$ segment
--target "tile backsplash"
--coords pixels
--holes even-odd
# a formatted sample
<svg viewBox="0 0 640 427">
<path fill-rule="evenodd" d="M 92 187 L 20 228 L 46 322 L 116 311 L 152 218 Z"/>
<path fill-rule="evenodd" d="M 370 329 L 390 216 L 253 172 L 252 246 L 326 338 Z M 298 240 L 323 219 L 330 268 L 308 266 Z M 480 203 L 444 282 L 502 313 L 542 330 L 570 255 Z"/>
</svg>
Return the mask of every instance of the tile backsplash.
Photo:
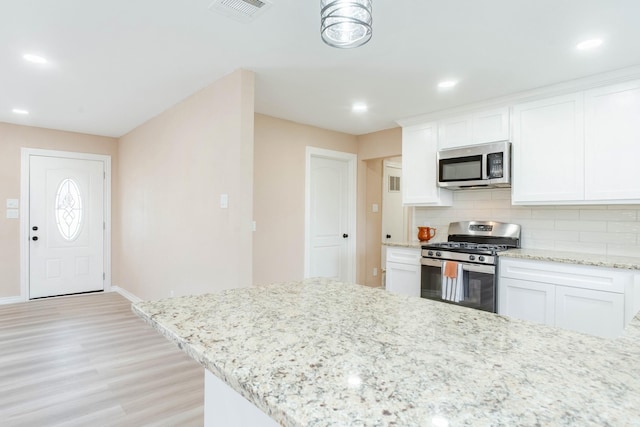
<svg viewBox="0 0 640 427">
<path fill-rule="evenodd" d="M 449 222 L 469 220 L 492 220 L 520 224 L 522 228 L 521 247 L 532 249 L 548 249 L 577 252 L 640 257 L 640 205 L 591 205 L 569 206 L 511 206 L 510 189 L 495 189 L 491 190 L 466 190 L 453 192 L 453 207 L 416 207 L 413 213 L 414 237 L 417 241 L 417 226 L 425 225 L 438 228 L 435 241 L 446 240 Z"/>
</svg>

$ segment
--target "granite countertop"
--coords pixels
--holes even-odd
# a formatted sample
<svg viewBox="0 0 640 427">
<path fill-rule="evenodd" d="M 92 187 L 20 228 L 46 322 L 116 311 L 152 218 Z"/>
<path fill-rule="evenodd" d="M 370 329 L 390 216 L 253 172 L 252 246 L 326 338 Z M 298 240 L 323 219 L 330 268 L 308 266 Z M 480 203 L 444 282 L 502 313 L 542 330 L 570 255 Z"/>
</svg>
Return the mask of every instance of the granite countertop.
<svg viewBox="0 0 640 427">
<path fill-rule="evenodd" d="M 600 267 L 629 269 L 640 270 L 640 257 L 633 257 L 590 254 L 584 253 L 534 249 L 511 249 L 500 253 L 500 257 L 505 257 L 536 260 L 596 266 Z"/>
<path fill-rule="evenodd" d="M 319 426 L 545 425 L 640 425 L 640 344 L 634 334 L 619 340 L 604 339 L 420 298 L 398 296 L 379 289 L 318 279 L 226 291 L 221 293 L 136 303 L 132 310 L 187 353 L 283 426 Z M 635 319 L 629 334 L 640 333 L 639 319 Z"/>
<path fill-rule="evenodd" d="M 386 241 L 382 242 L 383 247 L 384 246 L 395 247 L 416 248 L 421 248 L 424 242 L 416 241 L 393 242 L 387 242 Z"/>
</svg>

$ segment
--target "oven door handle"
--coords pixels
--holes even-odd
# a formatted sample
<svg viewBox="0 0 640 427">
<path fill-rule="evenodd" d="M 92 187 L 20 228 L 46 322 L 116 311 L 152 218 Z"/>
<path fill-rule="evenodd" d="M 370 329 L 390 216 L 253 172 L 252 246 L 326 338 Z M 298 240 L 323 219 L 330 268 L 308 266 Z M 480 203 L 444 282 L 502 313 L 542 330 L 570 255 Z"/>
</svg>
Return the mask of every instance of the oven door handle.
<svg viewBox="0 0 640 427">
<path fill-rule="evenodd" d="M 463 264 L 461 268 L 465 271 L 482 273 L 491 274 L 495 274 L 495 266 L 491 265 L 468 264 L 467 264 Z"/>
<path fill-rule="evenodd" d="M 426 258 L 421 258 L 421 265 L 426 266 L 441 268 L 443 263 L 443 261 L 438 259 Z"/>
<path fill-rule="evenodd" d="M 491 274 L 495 274 L 495 266 L 491 265 L 473 264 L 460 262 L 464 271 L 475 272 L 480 273 Z M 439 259 L 425 258 L 421 258 L 421 265 L 431 267 L 442 268 L 443 263 L 444 261 Z"/>
</svg>

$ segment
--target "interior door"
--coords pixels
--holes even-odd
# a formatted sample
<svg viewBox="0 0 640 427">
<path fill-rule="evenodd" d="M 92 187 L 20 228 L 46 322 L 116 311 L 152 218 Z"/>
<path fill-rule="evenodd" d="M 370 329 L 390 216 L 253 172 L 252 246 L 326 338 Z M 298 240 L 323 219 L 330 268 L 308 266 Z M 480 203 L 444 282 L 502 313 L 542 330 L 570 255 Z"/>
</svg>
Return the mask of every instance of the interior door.
<svg viewBox="0 0 640 427">
<path fill-rule="evenodd" d="M 336 159 L 312 156 L 310 163 L 310 248 L 309 277 L 325 277 L 334 278 L 344 281 L 350 281 L 349 239 L 353 238 L 349 225 L 349 165 L 347 160 Z"/>
<path fill-rule="evenodd" d="M 382 199 L 382 241 L 395 242 L 402 242 L 406 240 L 406 219 L 405 208 L 402 203 L 402 195 L 401 191 L 402 179 L 402 169 L 400 164 L 384 161 Z"/>
<path fill-rule="evenodd" d="M 104 285 L 104 163 L 100 161 L 31 155 L 29 162 L 29 239 L 29 299 L 102 290 Z"/>
</svg>

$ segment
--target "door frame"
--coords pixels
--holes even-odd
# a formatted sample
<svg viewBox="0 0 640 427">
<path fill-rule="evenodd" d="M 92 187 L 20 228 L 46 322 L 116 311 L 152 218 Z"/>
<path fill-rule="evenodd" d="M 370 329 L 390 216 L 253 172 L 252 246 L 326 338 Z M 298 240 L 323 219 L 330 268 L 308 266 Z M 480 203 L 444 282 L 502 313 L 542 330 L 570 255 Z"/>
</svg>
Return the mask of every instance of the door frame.
<svg viewBox="0 0 640 427">
<path fill-rule="evenodd" d="M 103 162 L 105 175 L 104 184 L 104 219 L 105 223 L 103 245 L 104 281 L 104 292 L 109 292 L 111 288 L 111 156 L 107 155 L 29 148 L 21 148 L 20 219 L 20 261 L 21 301 L 28 301 L 30 277 L 29 235 L 30 191 L 30 156 L 37 156 L 98 161 Z"/>
<path fill-rule="evenodd" d="M 305 234 L 304 267 L 304 278 L 310 278 L 311 232 L 310 228 L 311 222 L 310 216 L 311 206 L 311 161 L 313 157 L 324 158 L 335 160 L 347 161 L 348 165 L 348 187 L 347 191 L 348 203 L 348 218 L 349 236 L 347 248 L 348 266 L 347 282 L 356 283 L 356 271 L 357 225 L 357 155 L 352 153 L 343 152 L 307 146 L 306 151 L 305 180 Z"/>
</svg>

